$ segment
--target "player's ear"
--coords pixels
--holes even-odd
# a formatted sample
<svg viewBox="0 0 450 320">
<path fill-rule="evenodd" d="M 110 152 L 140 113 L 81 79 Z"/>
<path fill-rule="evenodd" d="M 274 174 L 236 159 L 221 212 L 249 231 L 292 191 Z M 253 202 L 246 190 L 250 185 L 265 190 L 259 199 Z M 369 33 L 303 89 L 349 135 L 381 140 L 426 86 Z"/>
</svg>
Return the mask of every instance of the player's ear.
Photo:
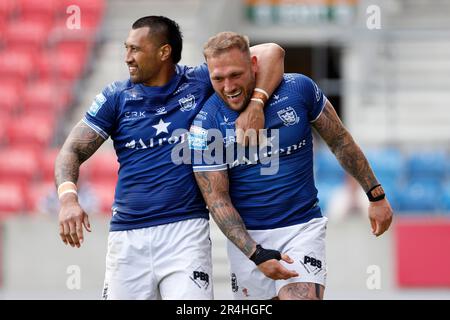
<svg viewBox="0 0 450 320">
<path fill-rule="evenodd" d="M 171 56 L 171 51 L 172 49 L 170 45 L 169 44 L 165 44 L 160 48 L 159 53 L 161 61 L 165 61 L 169 59 Z"/>
<path fill-rule="evenodd" d="M 257 58 L 256 56 L 252 56 L 251 59 L 251 61 L 252 71 L 256 73 L 258 69 L 258 63 Z"/>
</svg>

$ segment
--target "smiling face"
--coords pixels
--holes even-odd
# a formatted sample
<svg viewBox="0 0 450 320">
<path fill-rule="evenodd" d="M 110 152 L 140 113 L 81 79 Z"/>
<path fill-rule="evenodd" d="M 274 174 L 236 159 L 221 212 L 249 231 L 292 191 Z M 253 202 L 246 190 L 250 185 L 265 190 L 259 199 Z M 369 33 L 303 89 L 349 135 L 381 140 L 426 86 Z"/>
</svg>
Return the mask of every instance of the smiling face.
<svg viewBox="0 0 450 320">
<path fill-rule="evenodd" d="M 243 52 L 236 48 L 232 48 L 215 55 L 207 58 L 208 69 L 213 87 L 216 92 L 231 109 L 239 112 L 245 109 L 251 98 L 255 84 L 255 76 L 257 68 L 257 64 L 256 57 L 250 57 L 247 52 Z"/>
<path fill-rule="evenodd" d="M 143 83 L 147 85 L 152 85 L 158 77 L 160 71 L 163 63 L 161 59 L 161 53 L 165 47 L 159 44 L 159 40 L 154 36 L 150 37 L 149 32 L 150 30 L 147 26 L 142 28 L 132 29 L 125 43 L 126 54 L 125 61 L 128 67 L 131 80 L 134 83 Z"/>
</svg>

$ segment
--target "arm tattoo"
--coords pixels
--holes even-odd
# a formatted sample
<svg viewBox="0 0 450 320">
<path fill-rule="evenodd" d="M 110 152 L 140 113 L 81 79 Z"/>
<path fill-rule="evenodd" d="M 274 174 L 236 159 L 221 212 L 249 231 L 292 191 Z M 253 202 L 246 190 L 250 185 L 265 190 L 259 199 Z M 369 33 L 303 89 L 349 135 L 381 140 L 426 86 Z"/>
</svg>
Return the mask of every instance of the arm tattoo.
<svg viewBox="0 0 450 320">
<path fill-rule="evenodd" d="M 71 181 L 76 183 L 78 179 L 80 165 L 90 157 L 101 145 L 105 140 L 92 129 L 84 123 L 80 121 L 73 129 L 67 138 L 55 162 L 55 182 L 57 186 L 65 181 Z"/>
<path fill-rule="evenodd" d="M 248 233 L 240 215 L 234 207 L 229 196 L 228 189 L 228 176 L 227 171 L 215 171 L 213 172 L 196 172 L 195 176 L 200 189 L 207 204 L 211 215 L 221 230 L 229 240 L 233 242 L 246 256 L 250 256 L 253 252 L 257 243 L 252 239 Z"/>
<path fill-rule="evenodd" d="M 355 142 L 353 138 L 344 126 L 339 118 L 330 102 L 327 101 L 324 109 L 321 115 L 313 124 L 316 130 L 325 141 L 344 169 L 357 180 L 366 193 L 372 187 L 379 183 L 378 182 L 365 156 L 360 148 Z"/>
</svg>

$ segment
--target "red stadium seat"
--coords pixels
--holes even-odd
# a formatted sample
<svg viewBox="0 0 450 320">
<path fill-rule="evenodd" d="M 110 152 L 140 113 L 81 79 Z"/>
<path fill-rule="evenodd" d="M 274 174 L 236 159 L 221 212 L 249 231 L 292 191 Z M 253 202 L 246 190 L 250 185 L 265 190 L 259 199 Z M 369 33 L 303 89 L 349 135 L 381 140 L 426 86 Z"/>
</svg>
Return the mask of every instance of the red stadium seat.
<svg viewBox="0 0 450 320">
<path fill-rule="evenodd" d="M 50 149 L 41 153 L 39 159 L 41 171 L 41 178 L 44 183 L 54 183 L 54 171 L 55 161 L 57 156 L 59 152 L 59 149 Z"/>
<path fill-rule="evenodd" d="M 5 41 L 7 46 L 19 47 L 31 50 L 38 50 L 46 45 L 49 34 L 49 32 L 44 25 L 39 22 L 31 21 L 15 21 L 7 26 L 5 34 Z"/>
<path fill-rule="evenodd" d="M 58 78 L 62 80 L 74 80 L 78 78 L 82 75 L 84 68 L 85 64 L 84 56 L 80 55 L 76 52 L 68 52 L 64 51 L 62 52 L 58 52 L 55 56 L 55 61 L 57 65 L 58 73 Z"/>
<path fill-rule="evenodd" d="M 55 46 L 55 51 L 64 56 L 66 54 L 73 54 L 77 56 L 80 62 L 84 64 L 92 47 L 93 43 L 91 41 L 79 40 L 63 40 L 58 42 Z"/>
<path fill-rule="evenodd" d="M 95 154 L 87 161 L 86 165 L 88 166 L 90 181 L 91 183 L 100 184 L 114 184 L 117 182 L 119 165 L 117 159 L 116 155 L 112 152 L 101 152 Z"/>
<path fill-rule="evenodd" d="M 37 55 L 36 64 L 36 72 L 40 81 L 55 82 L 59 85 L 64 84 L 73 84 L 74 80 L 79 79 L 83 74 L 85 61 L 84 56 L 75 52 L 44 51 Z"/>
<path fill-rule="evenodd" d="M 12 14 L 16 9 L 17 6 L 16 1 L 17 0 L 4 0 L 0 1 L 0 21 L 5 21 L 9 19 Z"/>
<path fill-rule="evenodd" d="M 32 110 L 42 112 L 56 112 L 59 110 L 63 109 L 61 105 L 60 93 L 57 90 L 56 85 L 50 82 L 38 82 L 30 85 L 24 95 L 24 103 L 23 107 L 25 111 L 30 111 Z"/>
<path fill-rule="evenodd" d="M 6 87 L 11 88 L 12 91 L 17 93 L 18 96 L 21 96 L 23 94 L 23 90 L 25 85 L 24 81 L 23 83 L 20 78 L 10 77 L 6 78 L 0 78 L 0 87 Z M 0 73 L 1 75 L 1 71 L 0 69 Z"/>
<path fill-rule="evenodd" d="M 20 184 L 14 183 L 5 183 L 0 180 L 0 219 L 8 216 L 14 213 L 20 212 L 25 209 L 25 202 L 23 198 L 23 192 Z"/>
<path fill-rule="evenodd" d="M 0 108 L 1 112 L 11 114 L 15 114 L 20 110 L 21 102 L 21 97 L 15 85 L 11 83 L 2 83 L 0 86 Z"/>
<path fill-rule="evenodd" d="M 53 136 L 54 125 L 54 121 L 52 120 L 52 116 L 38 115 L 29 115 L 14 119 L 9 124 L 7 130 L 7 134 L 9 145 L 11 146 L 27 148 L 29 150 L 37 152 L 41 151 L 47 148 L 49 145 Z"/>
<path fill-rule="evenodd" d="M 0 35 L 2 35 L 4 34 L 7 24 L 5 20 L 7 19 L 1 15 L 1 12 L 0 14 Z M 3 36 L 1 36 L 0 39 L 0 45 L 1 43 L 4 39 L 3 40 Z"/>
<path fill-rule="evenodd" d="M 29 55 L 21 52 L 11 51 L 7 50 L 0 53 L 0 79 L 7 79 L 11 78 L 15 81 L 26 82 L 30 78 L 33 73 L 33 62 Z"/>
<path fill-rule="evenodd" d="M 61 88 L 65 94 L 67 90 L 72 88 L 73 81 L 62 81 L 59 76 L 60 72 L 58 68 L 58 64 L 55 58 L 55 53 L 51 50 L 43 50 L 37 54 L 35 59 L 36 61 L 35 68 L 36 76 L 33 82 L 28 85 L 32 88 L 36 84 L 45 83 L 55 87 L 55 92 L 58 92 L 58 98 L 61 98 Z"/>
<path fill-rule="evenodd" d="M 10 148 L 6 149 L 0 150 L 0 182 L 13 182 L 20 185 L 25 188 L 30 183 L 37 177 L 39 168 L 35 153 L 31 149 L 17 148 Z"/>
<path fill-rule="evenodd" d="M 6 125 L 9 120 L 9 114 L 5 112 L 3 112 L 0 108 L 0 148 L 2 148 L 2 146 L 6 144 L 7 140 L 6 129 Z"/>
<path fill-rule="evenodd" d="M 56 0 L 44 0 L 46 1 L 38 0 L 16 0 L 19 11 L 21 16 L 35 15 L 39 15 L 46 16 L 52 19 L 58 9 Z"/>
<path fill-rule="evenodd" d="M 40 81 L 46 81 L 57 80 L 57 73 L 54 66 L 54 62 L 50 53 L 44 50 L 43 50 L 36 55 L 35 66 L 36 73 L 39 80 Z"/>
</svg>

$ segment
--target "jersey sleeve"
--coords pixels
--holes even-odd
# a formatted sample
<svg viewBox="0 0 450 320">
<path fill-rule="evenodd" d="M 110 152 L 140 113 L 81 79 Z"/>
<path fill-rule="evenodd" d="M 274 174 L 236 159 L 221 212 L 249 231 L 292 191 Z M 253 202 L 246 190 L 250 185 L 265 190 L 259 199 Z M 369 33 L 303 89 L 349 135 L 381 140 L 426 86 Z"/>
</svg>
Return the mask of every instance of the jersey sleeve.
<svg viewBox="0 0 450 320">
<path fill-rule="evenodd" d="M 225 147 L 222 134 L 220 130 L 216 117 L 217 107 L 214 102 L 214 95 L 205 104 L 194 120 L 189 131 L 189 148 L 191 152 L 191 157 L 193 169 L 193 172 L 226 170 L 228 167 L 225 158 Z"/>
<path fill-rule="evenodd" d="M 204 63 L 194 67 L 188 67 L 187 74 L 188 77 L 191 77 L 203 82 L 208 86 L 212 88 L 212 86 L 210 80 L 208 68 L 206 63 Z"/>
<path fill-rule="evenodd" d="M 86 113 L 82 121 L 85 123 L 106 140 L 111 135 L 112 129 L 115 123 L 116 112 L 117 94 L 117 87 L 115 83 L 113 83 L 108 86 L 100 93 L 95 97 L 90 107 Z"/>
<path fill-rule="evenodd" d="M 313 80 L 306 76 L 301 75 L 298 81 L 299 87 L 300 85 L 301 94 L 306 103 L 308 110 L 308 118 L 310 122 L 315 122 L 322 112 L 326 102 L 327 98 L 322 91 Z"/>
</svg>

